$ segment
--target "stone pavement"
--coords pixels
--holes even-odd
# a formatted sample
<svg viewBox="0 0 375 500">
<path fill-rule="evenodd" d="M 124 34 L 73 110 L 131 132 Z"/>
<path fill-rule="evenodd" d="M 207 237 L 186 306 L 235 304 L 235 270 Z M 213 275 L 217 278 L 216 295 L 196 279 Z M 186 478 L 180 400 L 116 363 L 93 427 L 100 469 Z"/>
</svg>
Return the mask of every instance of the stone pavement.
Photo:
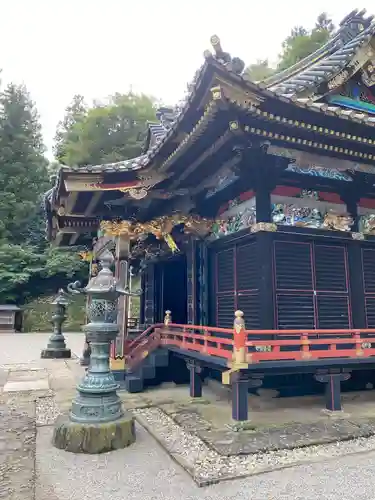
<svg viewBox="0 0 375 500">
<path fill-rule="evenodd" d="M 38 334 L 34 336 L 14 335 L 1 335 L 0 340 L 0 386 L 4 389 L 8 380 L 8 391 L 0 390 L 0 499 L 15 500 L 121 500 L 125 498 L 129 500 L 174 500 L 178 497 L 182 500 L 270 499 L 307 500 L 318 498 L 348 500 L 356 499 L 374 500 L 375 482 L 374 468 L 375 462 L 375 439 L 359 440 L 353 445 L 339 443 L 328 448 L 316 447 L 316 462 L 259 475 L 200 488 L 143 427 L 137 426 L 137 442 L 129 448 L 97 456 L 73 455 L 51 447 L 52 424 L 57 412 L 68 409 L 74 390 L 74 382 L 82 373 L 82 368 L 77 365 L 77 361 L 51 360 L 40 360 L 39 355 L 47 340 L 47 335 Z M 139 397 L 125 397 L 124 405 L 130 407 L 139 406 L 144 399 L 143 419 L 154 413 L 159 420 L 159 425 L 174 449 L 178 451 L 187 440 L 189 446 L 194 448 L 194 440 L 189 435 L 181 436 L 182 429 L 174 424 L 180 434 L 173 437 L 159 417 L 157 407 L 149 407 L 152 398 L 162 398 L 163 391 L 155 391 L 154 395 L 146 394 Z M 80 354 L 84 336 L 78 334 L 69 336 L 69 345 L 76 354 Z M 37 385 L 35 390 L 15 392 L 15 386 L 25 382 Z M 187 449 L 185 453 L 190 456 L 195 450 Z M 209 461 L 212 457 L 212 451 L 206 456 Z M 341 456 L 341 453 L 355 453 L 347 456 Z M 48 383 L 47 391 L 45 385 L 46 372 Z M 17 365 L 11 363 L 17 356 Z M 314 462 L 314 457 L 310 456 L 309 461 Z M 167 425 L 168 415 L 164 413 Z M 35 404 L 37 413 L 35 422 Z M 283 456 L 291 452 L 285 451 Z"/>
</svg>

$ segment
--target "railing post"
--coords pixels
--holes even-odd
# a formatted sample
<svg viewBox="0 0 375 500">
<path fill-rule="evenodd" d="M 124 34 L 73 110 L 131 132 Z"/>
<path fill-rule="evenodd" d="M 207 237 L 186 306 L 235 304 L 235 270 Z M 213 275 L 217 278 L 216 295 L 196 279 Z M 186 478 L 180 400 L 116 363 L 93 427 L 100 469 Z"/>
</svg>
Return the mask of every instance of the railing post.
<svg viewBox="0 0 375 500">
<path fill-rule="evenodd" d="M 164 324 L 166 328 L 169 328 L 169 324 L 172 323 L 172 318 L 170 309 L 165 311 Z"/>
<path fill-rule="evenodd" d="M 354 334 L 355 346 L 356 356 L 359 357 L 363 356 L 364 354 L 362 346 L 361 332 L 355 331 Z"/>
<path fill-rule="evenodd" d="M 244 317 L 244 313 L 239 310 L 235 311 L 235 316 L 233 328 L 234 332 L 233 347 L 233 359 L 231 372 L 234 372 L 228 377 L 230 377 L 232 389 L 232 418 L 236 421 L 244 421 L 248 419 L 248 399 L 249 377 L 240 370 L 248 367 L 246 360 L 246 338 Z"/>
<path fill-rule="evenodd" d="M 207 329 L 205 328 L 203 328 L 204 343 L 203 346 L 203 353 L 205 353 L 205 355 L 208 351 L 208 342 L 207 337 L 209 334 Z"/>
<path fill-rule="evenodd" d="M 234 366 L 246 364 L 246 337 L 245 330 L 244 313 L 238 309 L 235 313 L 234 326 L 233 324 L 234 331 L 233 354 L 233 362 Z"/>
<path fill-rule="evenodd" d="M 311 355 L 309 347 L 310 343 L 308 333 L 305 332 L 301 334 L 301 345 L 302 357 L 303 359 L 307 359 L 311 358 L 312 355 Z"/>
</svg>

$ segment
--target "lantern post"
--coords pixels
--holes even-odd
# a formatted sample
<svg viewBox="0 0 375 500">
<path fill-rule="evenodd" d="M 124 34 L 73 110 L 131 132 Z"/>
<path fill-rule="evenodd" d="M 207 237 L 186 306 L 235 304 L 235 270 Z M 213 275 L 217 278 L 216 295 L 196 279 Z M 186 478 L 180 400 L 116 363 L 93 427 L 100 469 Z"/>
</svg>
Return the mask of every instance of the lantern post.
<svg viewBox="0 0 375 500">
<path fill-rule="evenodd" d="M 62 325 L 66 319 L 66 307 L 68 306 L 69 302 L 65 293 L 61 288 L 56 297 L 52 303 L 55 307 L 54 313 L 52 316 L 53 332 L 50 337 L 46 348 L 41 351 L 41 358 L 61 359 L 62 358 L 66 359 L 71 357 L 71 350 L 66 347 L 65 339 L 62 330 Z"/>
<path fill-rule="evenodd" d="M 111 252 L 105 251 L 101 256 L 100 261 L 102 269 L 96 276 L 92 277 L 85 288 L 81 288 L 79 281 L 68 286 L 68 290 L 74 294 L 85 293 L 88 297 L 87 313 L 89 321 L 83 328 L 91 347 L 90 364 L 82 380 L 77 386 L 77 394 L 72 404 L 69 416 L 62 416 L 58 418 L 54 430 L 53 441 L 54 447 L 77 453 L 101 453 L 126 447 L 135 441 L 135 429 L 133 416 L 123 410 L 121 400 L 117 393 L 118 386 L 110 369 L 109 363 L 111 342 L 115 339 L 119 331 L 117 323 L 117 298 L 122 295 L 139 295 L 139 292 L 133 294 L 127 289 L 120 288 L 110 268 L 115 260 Z"/>
</svg>

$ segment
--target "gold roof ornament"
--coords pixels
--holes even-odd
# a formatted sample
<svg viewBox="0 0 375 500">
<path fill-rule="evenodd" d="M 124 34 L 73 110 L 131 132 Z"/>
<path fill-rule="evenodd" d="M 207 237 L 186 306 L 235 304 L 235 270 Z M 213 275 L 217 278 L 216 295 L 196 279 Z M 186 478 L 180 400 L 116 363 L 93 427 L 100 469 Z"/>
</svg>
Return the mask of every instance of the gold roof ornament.
<svg viewBox="0 0 375 500">
<path fill-rule="evenodd" d="M 100 229 L 104 232 L 105 236 L 115 236 L 126 235 L 133 239 L 139 239 L 146 234 L 153 234 L 156 238 L 160 240 L 171 234 L 175 226 L 182 224 L 184 225 L 184 232 L 187 234 L 193 234 L 201 238 L 203 238 L 209 234 L 214 223 L 214 221 L 194 215 L 185 215 L 176 213 L 171 216 L 164 216 L 142 223 L 133 223 L 130 221 L 101 221 L 100 225 Z"/>
</svg>

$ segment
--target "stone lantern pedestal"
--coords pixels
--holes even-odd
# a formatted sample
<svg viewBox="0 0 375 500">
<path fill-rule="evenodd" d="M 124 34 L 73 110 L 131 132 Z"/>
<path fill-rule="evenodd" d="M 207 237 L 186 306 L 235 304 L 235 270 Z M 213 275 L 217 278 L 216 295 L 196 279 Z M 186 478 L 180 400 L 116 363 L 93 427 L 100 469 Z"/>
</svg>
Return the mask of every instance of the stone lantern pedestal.
<svg viewBox="0 0 375 500">
<path fill-rule="evenodd" d="M 52 335 L 50 337 L 46 348 L 41 351 L 41 358 L 64 359 L 71 358 L 71 350 L 66 347 L 65 339 L 62 330 L 62 325 L 66 318 L 66 308 L 69 303 L 67 299 L 66 295 L 61 288 L 52 304 L 56 306 L 55 311 L 52 317 L 52 321 L 54 328 Z"/>
<path fill-rule="evenodd" d="M 135 426 L 133 416 L 123 410 L 121 401 L 117 393 L 118 385 L 115 381 L 109 363 L 111 342 L 115 339 L 118 333 L 117 318 L 117 300 L 120 295 L 135 295 L 126 290 L 119 289 L 110 267 L 114 260 L 110 251 L 103 253 L 101 261 L 102 268 L 98 275 L 92 278 L 87 286 L 83 290 L 77 282 L 67 287 L 71 293 L 84 293 L 90 296 L 88 303 L 88 317 L 90 322 L 83 327 L 91 347 L 90 364 L 83 379 L 77 386 L 77 394 L 72 403 L 70 414 L 57 419 L 53 437 L 53 445 L 58 448 L 77 453 L 101 453 L 126 447 L 135 441 Z"/>
</svg>

